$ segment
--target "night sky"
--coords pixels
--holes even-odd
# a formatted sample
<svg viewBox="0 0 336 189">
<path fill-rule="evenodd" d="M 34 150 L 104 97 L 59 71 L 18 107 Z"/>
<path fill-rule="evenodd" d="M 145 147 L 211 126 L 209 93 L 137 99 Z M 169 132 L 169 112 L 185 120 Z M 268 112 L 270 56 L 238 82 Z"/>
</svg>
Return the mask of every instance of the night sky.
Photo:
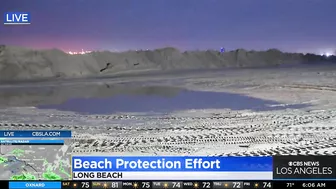
<svg viewBox="0 0 336 189">
<path fill-rule="evenodd" d="M 336 49 L 336 0 L 1 0 L 0 11 L 3 16 L 5 12 L 16 11 L 31 12 L 31 25 L 21 26 L 0 26 L 0 44 L 17 45 L 38 48 L 58 48 L 66 51 L 81 50 L 105 50 L 151 49 L 172 46 L 182 50 L 191 49 L 218 49 L 223 46 L 228 49 L 242 48 L 260 50 L 271 48 L 276 48 L 286 51 L 316 52 L 320 50 Z"/>
</svg>

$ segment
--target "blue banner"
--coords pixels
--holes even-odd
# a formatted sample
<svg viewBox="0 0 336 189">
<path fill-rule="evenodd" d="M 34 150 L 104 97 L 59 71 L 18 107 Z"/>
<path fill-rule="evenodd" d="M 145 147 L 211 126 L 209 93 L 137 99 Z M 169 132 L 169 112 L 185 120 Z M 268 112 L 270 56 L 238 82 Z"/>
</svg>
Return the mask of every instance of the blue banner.
<svg viewBox="0 0 336 189">
<path fill-rule="evenodd" d="M 72 136 L 71 131 L 67 130 L 0 130 L 0 138 L 71 138 Z"/>
<path fill-rule="evenodd" d="M 31 17 L 29 12 L 6 12 L 4 15 L 4 24 L 30 24 L 31 22 Z"/>
<path fill-rule="evenodd" d="M 170 156 L 161 157 L 155 156 L 141 156 L 137 157 L 133 156 L 126 156 L 122 157 L 110 156 L 106 157 L 98 156 L 72 156 L 72 172 L 81 171 L 81 172 L 88 171 L 86 172 L 104 171 L 117 171 L 121 172 L 142 171 L 152 172 L 155 171 L 168 171 L 173 172 L 182 171 L 188 172 L 188 171 L 211 172 L 215 171 L 222 172 L 273 172 L 272 157 L 208 157 L 186 156 L 182 157 Z"/>
<path fill-rule="evenodd" d="M 29 140 L 20 139 L 16 140 L 0 140 L 0 144 L 64 144 L 64 140 Z"/>
<path fill-rule="evenodd" d="M 36 188 L 47 189 L 61 189 L 61 182 L 45 182 L 41 181 L 37 182 L 26 181 L 13 181 L 15 182 L 10 181 L 9 184 L 9 188 L 12 189 L 27 189 L 31 188 L 38 189 Z"/>
</svg>

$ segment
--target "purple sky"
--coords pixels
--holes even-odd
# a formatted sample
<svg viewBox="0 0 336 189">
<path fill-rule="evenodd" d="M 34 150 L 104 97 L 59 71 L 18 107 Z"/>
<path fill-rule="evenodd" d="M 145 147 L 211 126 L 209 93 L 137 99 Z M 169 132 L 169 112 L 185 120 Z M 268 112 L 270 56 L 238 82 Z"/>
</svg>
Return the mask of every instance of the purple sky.
<svg viewBox="0 0 336 189">
<path fill-rule="evenodd" d="M 336 0 L 140 0 L 2 0 L 0 10 L 3 16 L 5 12 L 14 11 L 31 12 L 31 25 L 21 26 L 0 26 L 0 43 L 4 44 L 25 46 L 37 48 L 59 48 L 66 51 L 83 49 L 90 50 L 103 50 L 151 49 L 169 46 L 177 47 L 182 50 L 189 49 L 218 49 L 222 46 L 228 49 L 244 48 L 257 50 L 271 48 L 277 48 L 287 51 L 315 51 L 336 48 Z"/>
</svg>

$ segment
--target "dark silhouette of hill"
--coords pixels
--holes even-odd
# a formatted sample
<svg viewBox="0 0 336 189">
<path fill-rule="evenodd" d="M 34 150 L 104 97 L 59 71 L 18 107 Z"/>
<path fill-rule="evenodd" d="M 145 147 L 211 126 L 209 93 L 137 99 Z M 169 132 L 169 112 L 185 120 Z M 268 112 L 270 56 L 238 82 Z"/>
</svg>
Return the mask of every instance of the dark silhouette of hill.
<svg viewBox="0 0 336 189">
<path fill-rule="evenodd" d="M 89 77 L 112 76 L 116 74 L 145 72 L 152 71 L 175 71 L 179 70 L 233 68 L 248 67 L 260 67 L 286 65 L 309 64 L 336 63 L 336 57 L 332 56 L 328 57 L 311 54 L 290 53 L 282 52 L 276 49 L 272 49 L 265 51 L 249 51 L 242 49 L 222 53 L 213 50 L 201 51 L 189 51 L 183 52 L 171 47 L 153 50 L 132 51 L 122 52 L 111 52 L 107 51 L 97 52 L 81 55 L 70 55 L 58 49 L 41 50 L 37 50 L 19 47 L 0 45 L 0 82 L 9 81 L 63 78 L 80 78 Z"/>
</svg>

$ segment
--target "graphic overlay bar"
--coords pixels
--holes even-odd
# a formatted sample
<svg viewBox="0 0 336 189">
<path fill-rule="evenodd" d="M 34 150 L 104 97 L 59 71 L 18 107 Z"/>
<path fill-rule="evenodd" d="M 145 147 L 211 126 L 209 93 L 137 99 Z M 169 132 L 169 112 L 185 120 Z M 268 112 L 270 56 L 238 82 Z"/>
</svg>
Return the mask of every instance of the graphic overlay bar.
<svg viewBox="0 0 336 189">
<path fill-rule="evenodd" d="M 287 188 L 296 189 L 315 188 L 336 189 L 336 182 L 332 181 L 274 181 L 262 180 L 244 181 L 240 180 L 232 181 L 203 181 L 199 180 L 185 181 L 178 180 L 174 181 L 157 181 L 143 180 L 139 181 L 130 180 L 126 181 L 60 181 L 0 181 L 2 188 L 24 189 L 28 188 L 67 189 L 285 189 Z"/>
<path fill-rule="evenodd" d="M 145 179 L 150 180 L 174 180 L 182 178 L 186 180 L 221 180 L 225 179 L 228 180 L 243 179 L 247 180 L 256 179 L 272 179 L 272 157 L 176 157 L 172 156 L 162 157 L 145 156 L 137 157 L 131 156 L 121 157 L 111 156 L 113 157 L 89 156 L 72 156 L 72 175 L 74 180 L 141 180 Z"/>
<path fill-rule="evenodd" d="M 15 130 L 0 130 L 0 138 L 71 138 L 72 136 L 71 131 L 67 130 L 19 130 L 21 131 Z"/>
<path fill-rule="evenodd" d="M 17 139 L 19 140 L 0 140 L 0 145 L 64 145 L 64 140 L 27 140 L 21 139 L 23 140 Z"/>
<path fill-rule="evenodd" d="M 163 171 L 178 172 L 187 172 L 191 171 L 206 172 L 211 172 L 216 171 L 221 172 L 225 171 L 236 172 L 272 172 L 272 157 L 208 157 L 186 156 L 185 157 L 179 156 L 138 156 L 140 157 L 132 156 L 73 156 L 72 161 L 73 171 L 120 171 L 125 172 L 142 171 L 151 172 L 155 171 L 159 172 Z"/>
<path fill-rule="evenodd" d="M 274 156 L 273 159 L 273 179 L 288 179 L 286 180 L 295 179 L 336 179 L 336 156 Z"/>
<path fill-rule="evenodd" d="M 96 189 L 283 189 L 290 188 L 294 189 L 299 188 L 326 188 L 335 189 L 336 187 L 335 182 L 329 181 L 320 182 L 314 181 L 278 181 L 260 180 L 244 181 L 240 180 L 230 181 L 204 181 L 200 180 L 184 181 L 178 180 L 170 181 L 164 180 L 160 181 L 140 180 L 142 181 L 132 180 L 125 181 L 62 181 L 62 189 L 73 189 L 77 188 Z"/>
</svg>

